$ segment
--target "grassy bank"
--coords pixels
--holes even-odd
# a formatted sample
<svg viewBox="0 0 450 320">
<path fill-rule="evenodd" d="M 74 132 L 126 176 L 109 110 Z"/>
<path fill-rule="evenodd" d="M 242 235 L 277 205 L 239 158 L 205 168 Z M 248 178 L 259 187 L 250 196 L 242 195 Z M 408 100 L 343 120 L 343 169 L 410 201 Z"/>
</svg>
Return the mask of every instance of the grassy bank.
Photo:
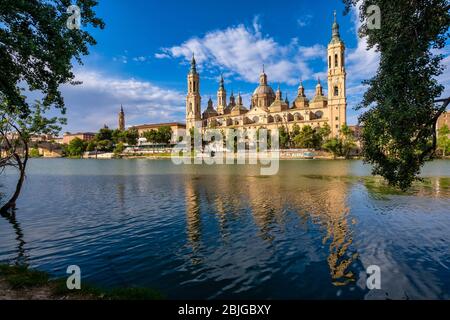
<svg viewBox="0 0 450 320">
<path fill-rule="evenodd" d="M 104 289 L 90 285 L 82 284 L 81 290 L 68 290 L 66 286 L 66 279 L 59 279 L 51 280 L 49 274 L 41 271 L 30 269 L 26 266 L 11 265 L 0 265 L 0 299 L 7 300 L 37 299 L 44 300 L 159 300 L 164 298 L 163 295 L 155 290 L 147 288 L 126 288 Z"/>
</svg>

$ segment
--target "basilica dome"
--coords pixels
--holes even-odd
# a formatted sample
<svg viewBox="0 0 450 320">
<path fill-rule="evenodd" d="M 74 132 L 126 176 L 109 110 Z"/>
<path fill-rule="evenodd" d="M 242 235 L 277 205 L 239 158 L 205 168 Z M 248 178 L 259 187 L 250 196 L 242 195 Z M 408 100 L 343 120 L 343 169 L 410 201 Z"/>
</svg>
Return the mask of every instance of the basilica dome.
<svg viewBox="0 0 450 320">
<path fill-rule="evenodd" d="M 256 95 L 261 95 L 266 94 L 275 96 L 275 94 L 273 90 L 269 85 L 261 84 L 255 90 L 253 94 Z"/>
<path fill-rule="evenodd" d="M 260 74 L 260 78 L 259 85 L 255 90 L 252 96 L 252 107 L 257 106 L 263 108 L 267 108 L 272 104 L 275 99 L 275 95 L 274 91 L 268 83 L 267 78 L 267 76 L 264 71 Z"/>
</svg>

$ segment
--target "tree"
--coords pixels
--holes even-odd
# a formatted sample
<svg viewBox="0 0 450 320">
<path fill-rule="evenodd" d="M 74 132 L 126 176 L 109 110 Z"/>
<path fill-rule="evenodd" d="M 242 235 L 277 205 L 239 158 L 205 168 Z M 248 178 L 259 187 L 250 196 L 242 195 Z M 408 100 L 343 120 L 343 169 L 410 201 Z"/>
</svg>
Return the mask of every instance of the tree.
<svg viewBox="0 0 450 320">
<path fill-rule="evenodd" d="M 172 131 L 171 127 L 167 126 L 163 126 L 163 127 L 158 128 L 158 130 L 152 130 L 144 132 L 143 135 L 147 140 L 148 142 L 153 143 L 166 144 L 170 144 L 170 142 L 172 138 Z M 193 140 L 193 133 L 191 136 Z"/>
<path fill-rule="evenodd" d="M 320 145 L 330 137 L 331 133 L 331 129 L 328 123 L 326 123 L 321 127 L 320 128 L 318 134 L 319 134 L 321 142 Z"/>
<path fill-rule="evenodd" d="M 103 135 L 99 138 L 103 140 L 111 140 L 115 146 L 119 143 L 124 143 L 130 145 L 136 145 L 139 137 L 139 133 L 136 129 L 132 129 L 121 131 L 123 130 L 117 129 L 112 131 L 108 129 L 110 131 L 104 131 L 105 128 L 100 131 L 104 130 L 103 131 Z M 109 133 L 111 133 L 111 137 L 109 137 Z"/>
<path fill-rule="evenodd" d="M 108 152 L 109 152 L 113 151 L 114 147 L 114 145 L 112 141 L 110 140 L 99 140 L 101 141 L 96 141 L 97 151 Z"/>
<path fill-rule="evenodd" d="M 125 137 L 124 142 L 129 145 L 133 146 L 137 145 L 139 137 L 139 134 L 137 130 L 135 129 L 130 129 L 126 131 L 125 132 Z"/>
<path fill-rule="evenodd" d="M 448 104 L 449 100 L 443 105 L 436 105 L 435 100 L 443 93 L 443 86 L 437 83 L 436 78 L 444 71 L 441 62 L 443 57 L 437 50 L 444 48 L 448 37 L 447 33 L 450 23 L 449 5 L 447 0 L 435 0 L 431 1 L 421 0 L 414 1 L 406 0 L 344 0 L 348 12 L 351 7 L 360 5 L 359 14 L 362 24 L 359 34 L 367 39 L 368 48 L 373 48 L 380 53 L 380 63 L 376 75 L 371 79 L 364 82 L 368 87 L 358 108 L 364 108 L 368 110 L 360 116 L 360 122 L 363 126 L 362 135 L 362 151 L 365 161 L 373 165 L 373 173 L 383 176 L 391 185 L 406 189 L 416 180 L 425 161 L 434 159 L 436 147 L 436 122 Z M 373 12 L 367 10 L 370 5 L 377 5 L 382 12 L 381 29 L 369 28 L 368 23 Z"/>
<path fill-rule="evenodd" d="M 104 127 L 100 129 L 98 133 L 96 134 L 95 139 L 98 141 L 107 140 L 112 142 L 113 140 L 113 130 L 109 129 L 106 125 Z"/>
<path fill-rule="evenodd" d="M 151 130 L 149 131 L 145 131 L 143 134 L 144 138 L 150 143 L 156 143 L 158 139 L 157 138 L 157 131 L 155 130 Z"/>
<path fill-rule="evenodd" d="M 111 139 L 114 144 L 116 144 L 120 142 L 124 142 L 125 138 L 125 131 L 119 130 L 121 129 L 111 130 Z"/>
<path fill-rule="evenodd" d="M 172 138 L 172 131 L 171 127 L 167 126 L 163 126 L 163 127 L 158 128 L 158 141 L 159 143 L 170 144 L 170 142 Z"/>
<path fill-rule="evenodd" d="M 354 136 L 354 132 L 345 124 L 341 127 L 341 133 L 339 137 L 332 137 L 334 138 L 324 140 L 323 145 L 322 143 L 322 148 L 332 153 L 334 158 L 338 157 L 344 157 L 347 159 L 349 158 L 352 151 L 357 148 Z M 327 134 L 327 130 L 325 127 L 322 134 Z"/>
<path fill-rule="evenodd" d="M 17 108 L 10 106 L 7 101 L 0 102 L 0 108 L 3 110 L 9 109 L 9 112 L 0 114 L 0 146 L 4 149 L 1 153 L 0 160 L 0 174 L 7 167 L 11 167 L 18 170 L 19 174 L 14 193 L 9 199 L 0 209 L 0 213 L 4 215 L 8 215 L 10 210 L 15 208 L 15 204 L 20 194 L 25 177 L 25 172 L 29 158 L 29 146 L 31 135 L 50 134 L 56 134 L 61 129 L 57 124 L 58 120 L 56 117 L 52 118 L 47 118 L 43 115 L 50 108 L 43 105 L 37 100 L 33 106 L 31 106 L 27 117 L 23 118 L 19 116 L 20 112 Z"/>
<path fill-rule="evenodd" d="M 338 138 L 335 137 L 328 140 L 323 144 L 323 148 L 328 151 L 332 153 L 334 158 L 336 158 L 337 156 L 341 156 L 345 153 L 343 151 L 342 140 Z"/>
<path fill-rule="evenodd" d="M 74 138 L 73 141 L 72 139 L 68 145 L 67 150 L 69 156 L 74 157 L 82 157 L 82 156 L 86 149 L 87 144 L 81 139 L 79 138 Z"/>
<path fill-rule="evenodd" d="M 30 152 L 29 153 L 29 157 L 32 158 L 39 158 L 41 157 L 41 153 L 40 155 L 38 148 L 31 148 Z"/>
<path fill-rule="evenodd" d="M 67 24 L 68 17 L 67 8 L 72 2 L 68 0 L 36 0 L 30 1 L 2 0 L 0 6 L 0 126 L 2 130 L 1 139 L 7 150 L 0 158 L 0 170 L 6 166 L 12 166 L 18 169 L 19 174 L 15 192 L 11 197 L 0 209 L 6 215 L 14 207 L 22 187 L 29 155 L 28 150 L 29 137 L 33 131 L 53 131 L 57 122 L 64 123 L 63 118 L 47 118 L 42 114 L 51 108 L 59 110 L 63 116 L 66 110 L 63 98 L 59 87 L 64 84 L 78 84 L 73 81 L 75 77 L 72 71 L 72 59 L 82 64 L 81 56 L 89 54 L 88 46 L 96 43 L 93 37 L 87 32 L 80 29 L 68 29 Z M 77 4 L 80 8 L 82 28 L 90 26 L 104 28 L 104 23 L 97 18 L 92 8 L 98 3 L 93 0 L 77 0 Z M 35 91 L 41 98 L 39 103 L 30 103 L 26 96 L 22 94 L 23 89 L 30 91 Z"/>
<path fill-rule="evenodd" d="M 97 149 L 97 145 L 95 140 L 92 140 L 88 142 L 86 149 L 86 151 L 91 152 L 96 150 Z"/>
<path fill-rule="evenodd" d="M 299 135 L 301 130 L 299 125 L 298 124 L 294 124 L 293 128 L 292 129 L 292 136 L 294 137 L 298 135 L 298 133 Z"/>
<path fill-rule="evenodd" d="M 289 147 L 290 139 L 289 133 L 287 131 L 284 126 L 282 126 L 277 130 L 279 130 L 280 148 L 283 149 L 287 148 Z"/>
<path fill-rule="evenodd" d="M 345 124 L 341 127 L 341 132 L 342 138 L 340 138 L 342 147 L 342 154 L 347 160 L 350 156 L 350 153 L 357 148 L 356 144 L 353 131 Z"/>
<path fill-rule="evenodd" d="M 116 139 L 119 139 L 119 135 L 121 135 L 120 129 L 118 132 L 118 130 L 114 131 L 110 129 L 105 125 L 104 127 L 100 129 L 98 133 L 95 135 L 95 139 L 94 140 L 96 145 L 96 149 L 97 151 L 108 152 L 112 152 L 114 149 L 114 144 L 118 142 Z"/>
<path fill-rule="evenodd" d="M 438 134 L 438 147 L 442 152 L 443 157 L 446 157 L 450 152 L 450 141 L 449 137 L 450 133 L 450 130 L 447 125 L 445 125 L 439 129 Z"/>
<path fill-rule="evenodd" d="M 125 150 L 125 147 L 123 143 L 121 142 L 117 144 L 114 150 L 114 154 L 119 155 Z"/>
<path fill-rule="evenodd" d="M 319 142 L 319 137 L 315 131 L 311 126 L 307 125 L 306 124 L 294 138 L 294 143 L 297 148 L 315 148 L 318 146 Z"/>
</svg>

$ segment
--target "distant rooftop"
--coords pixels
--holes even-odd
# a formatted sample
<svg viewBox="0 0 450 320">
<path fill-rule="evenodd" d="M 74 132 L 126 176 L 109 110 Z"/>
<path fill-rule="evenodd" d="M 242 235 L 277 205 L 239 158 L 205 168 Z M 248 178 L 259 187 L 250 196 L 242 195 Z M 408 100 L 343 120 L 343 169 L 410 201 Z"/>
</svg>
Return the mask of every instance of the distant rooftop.
<svg viewBox="0 0 450 320">
<path fill-rule="evenodd" d="M 157 128 L 167 126 L 177 126 L 185 128 L 187 126 L 183 123 L 175 122 L 170 122 L 168 123 L 164 123 L 150 124 L 146 124 L 131 126 L 131 128 L 139 129 L 140 128 Z"/>
<path fill-rule="evenodd" d="M 68 136 L 83 135 L 96 135 L 96 133 L 88 132 L 83 132 L 73 133 L 68 132 L 64 133 L 64 136 Z"/>
</svg>

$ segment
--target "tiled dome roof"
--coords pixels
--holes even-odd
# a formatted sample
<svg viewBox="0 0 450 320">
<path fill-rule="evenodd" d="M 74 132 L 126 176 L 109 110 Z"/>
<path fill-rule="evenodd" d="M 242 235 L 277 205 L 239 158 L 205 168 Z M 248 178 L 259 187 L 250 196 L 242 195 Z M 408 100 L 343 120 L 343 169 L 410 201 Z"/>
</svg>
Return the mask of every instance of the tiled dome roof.
<svg viewBox="0 0 450 320">
<path fill-rule="evenodd" d="M 253 94 L 255 95 L 262 94 L 267 94 L 272 95 L 274 96 L 275 94 L 272 88 L 268 85 L 259 85 L 256 89 Z"/>
</svg>

